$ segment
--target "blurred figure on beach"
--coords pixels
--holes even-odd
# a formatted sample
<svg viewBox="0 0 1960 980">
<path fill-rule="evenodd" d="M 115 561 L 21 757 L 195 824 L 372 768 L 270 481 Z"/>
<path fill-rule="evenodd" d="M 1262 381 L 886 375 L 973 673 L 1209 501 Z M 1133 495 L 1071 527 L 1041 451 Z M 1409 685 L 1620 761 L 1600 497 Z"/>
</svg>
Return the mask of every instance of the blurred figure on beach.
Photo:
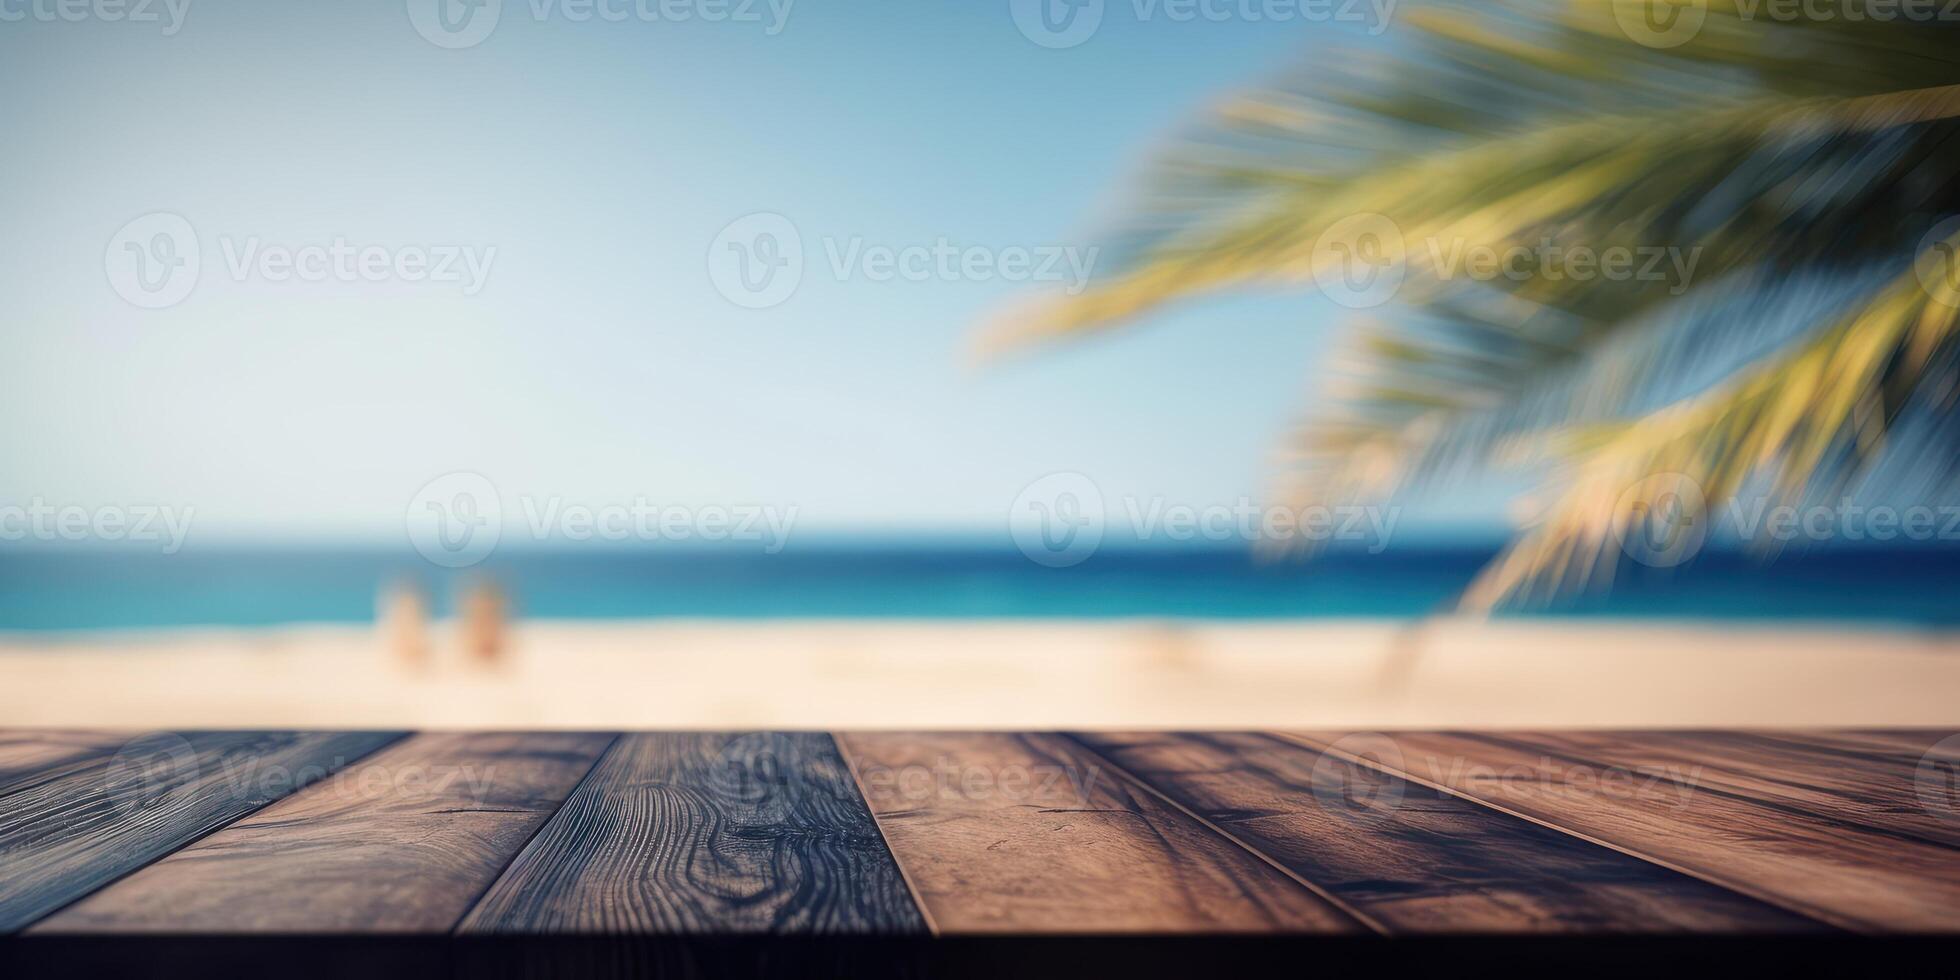
<svg viewBox="0 0 1960 980">
<path fill-rule="evenodd" d="M 383 651 L 390 660 L 409 668 L 422 669 L 428 666 L 431 650 L 428 634 L 428 609 L 426 600 L 421 590 L 406 582 L 396 582 L 385 587 L 380 597 L 377 631 Z"/>
<path fill-rule="evenodd" d="M 486 667 L 498 665 L 507 655 L 508 640 L 506 619 L 508 604 L 503 590 L 489 579 L 473 579 L 464 586 L 457 608 L 457 642 L 465 660 L 472 665 Z"/>
<path fill-rule="evenodd" d="M 480 667 L 496 666 L 505 660 L 509 647 L 507 612 L 509 604 L 503 590 L 493 581 L 478 578 L 469 580 L 459 587 L 451 637 L 459 662 Z M 427 669 L 435 662 L 434 645 L 430 639 L 430 609 L 425 593 L 413 584 L 398 582 L 387 587 L 380 598 L 377 631 L 384 654 L 395 663 L 415 669 Z"/>
</svg>

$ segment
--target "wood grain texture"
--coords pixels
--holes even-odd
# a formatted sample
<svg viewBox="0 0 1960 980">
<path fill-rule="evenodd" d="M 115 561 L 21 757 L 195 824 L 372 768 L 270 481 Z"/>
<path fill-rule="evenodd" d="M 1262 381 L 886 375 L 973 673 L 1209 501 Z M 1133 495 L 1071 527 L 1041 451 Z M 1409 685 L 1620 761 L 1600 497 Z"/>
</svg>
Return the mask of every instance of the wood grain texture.
<svg viewBox="0 0 1960 980">
<path fill-rule="evenodd" d="M 1881 835 L 1900 835 L 1936 845 L 1960 848 L 1960 811 L 1929 808 L 1915 785 L 1919 761 L 1931 741 L 1913 751 L 1905 746 L 1888 746 L 1882 742 L 1862 749 L 1835 739 L 1809 739 L 1795 733 L 1594 731 L 1530 734 L 1533 744 L 1555 747 L 1566 758 L 1586 758 L 1643 773 L 1656 773 L 1689 785 L 1716 790 Z"/>
<path fill-rule="evenodd" d="M 1833 924 L 1868 931 L 1950 931 L 1960 928 L 1960 851 L 1905 835 L 1879 832 L 1715 785 L 1703 785 L 1570 754 L 1572 746 L 1529 733 L 1474 734 L 1405 732 L 1393 735 L 1396 757 L 1373 764 L 1630 852 Z M 1328 733 L 1294 733 L 1309 744 L 1327 747 L 1338 737 Z"/>
<path fill-rule="evenodd" d="M 1267 855 L 1397 933 L 1480 932 L 1750 932 L 1818 930 L 1822 925 L 1736 893 L 1374 769 L 1256 733 L 1145 734 L 1084 733 L 1076 738 L 1248 846 Z"/>
<path fill-rule="evenodd" d="M 894 933 L 922 931 L 922 920 L 830 737 L 820 733 L 648 733 L 623 736 L 465 919 L 463 932 L 726 933 Z"/>
<path fill-rule="evenodd" d="M 443 933 L 450 930 L 594 765 L 614 736 L 573 733 L 443 733 L 412 736 L 190 845 L 36 924 L 31 932 L 376 933 Z"/>
<path fill-rule="evenodd" d="M 26 781 L 0 796 L 0 933 L 12 932 L 114 880 L 397 739 L 400 733 L 358 733 L 233 732 L 155 733 L 133 737 L 113 753 L 90 755 L 63 767 L 54 778 Z"/>
<path fill-rule="evenodd" d="M 1041 734 L 878 734 L 838 735 L 885 835 L 939 933 L 1362 931 L 1362 925 L 1327 900 L 1157 797 L 1062 736 Z"/>
<path fill-rule="evenodd" d="M 130 733 L 96 730 L 0 730 L 0 795 L 8 792 L 27 779 L 51 778 L 64 768 L 80 762 L 90 756 L 112 753 L 130 739 Z"/>
<path fill-rule="evenodd" d="M 1960 763 L 1960 732 L 1948 729 L 1916 729 L 1912 730 L 1767 730 L 1748 733 L 1755 737 L 1792 742 L 1814 750 L 1845 753 L 1860 758 L 1877 758 L 1898 763 L 1909 768 L 1915 767 L 1927 757 L 1950 763 Z"/>
</svg>

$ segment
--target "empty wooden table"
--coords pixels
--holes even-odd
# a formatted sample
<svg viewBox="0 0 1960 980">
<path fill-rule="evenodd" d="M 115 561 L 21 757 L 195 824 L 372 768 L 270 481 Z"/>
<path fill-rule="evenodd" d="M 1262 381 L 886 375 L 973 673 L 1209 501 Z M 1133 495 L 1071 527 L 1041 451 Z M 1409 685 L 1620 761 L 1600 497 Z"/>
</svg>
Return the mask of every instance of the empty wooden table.
<svg viewBox="0 0 1960 980">
<path fill-rule="evenodd" d="M 1743 936 L 1806 943 L 1820 936 L 1951 933 L 1960 927 L 1960 739 L 1944 731 L 1452 732 L 137 732 L 0 730 L 0 928 L 11 956 L 119 947 L 134 954 L 159 942 L 309 942 L 344 949 L 401 938 L 420 951 L 559 939 L 696 940 L 744 950 L 759 942 L 833 941 L 863 967 L 882 950 L 978 949 L 986 940 L 1246 939 L 1378 944 L 1378 937 Z"/>
</svg>

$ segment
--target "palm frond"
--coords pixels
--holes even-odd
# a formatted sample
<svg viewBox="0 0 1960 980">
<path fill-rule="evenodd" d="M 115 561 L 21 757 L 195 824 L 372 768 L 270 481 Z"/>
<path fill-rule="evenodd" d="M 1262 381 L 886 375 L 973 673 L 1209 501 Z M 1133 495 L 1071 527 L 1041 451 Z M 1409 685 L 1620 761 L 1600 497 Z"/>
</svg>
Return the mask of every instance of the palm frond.
<svg viewBox="0 0 1960 980">
<path fill-rule="evenodd" d="M 1694 415 L 1743 389 L 1768 399 L 1744 377 L 1798 386 L 1865 376 L 1821 354 L 1778 360 L 1777 346 L 1830 336 L 1838 356 L 1884 360 L 1884 338 L 1946 350 L 1941 332 L 1895 330 L 1905 301 L 1888 282 L 1936 222 L 1960 209 L 1960 25 L 1867 17 L 1791 23 L 1745 15 L 1753 5 L 1715 0 L 1692 40 L 1668 49 L 1640 45 L 1625 28 L 1631 0 L 1512 0 L 1425 4 L 1402 18 L 1419 30 L 1414 55 L 1390 49 L 1325 58 L 1265 91 L 1228 100 L 1161 164 L 1138 201 L 1120 274 L 1071 297 L 1040 298 L 982 331 L 982 348 L 995 351 L 1119 326 L 1168 304 L 1234 288 L 1304 289 L 1326 280 L 1343 259 L 1324 239 L 1359 214 L 1392 230 L 1388 259 L 1402 280 L 1393 305 L 1363 320 L 1324 371 L 1323 403 L 1285 450 L 1279 483 L 1291 503 L 1334 503 L 1445 483 L 1474 469 L 1515 462 L 1541 466 L 1553 431 L 1644 433 L 1665 427 L 1687 441 L 1665 452 L 1630 451 L 1655 435 L 1567 440 L 1551 480 L 1564 491 L 1552 515 L 1597 515 L 1599 489 L 1706 437 L 1714 447 L 1756 446 L 1736 430 L 1749 411 Z M 1555 516 L 1520 542 L 1478 586 L 1479 603 L 1577 574 L 1603 526 L 1597 517 Z M 1547 248 L 1692 256 L 1672 280 L 1558 276 L 1556 264 L 1528 265 L 1521 275 L 1466 275 L 1456 257 L 1471 251 L 1547 256 Z M 1821 452 L 1844 452 L 1845 416 L 1803 440 L 1773 427 L 1748 437 L 1780 448 L 1743 466 L 1787 486 L 1822 478 Z M 1881 392 L 1847 403 L 1861 421 L 1856 446 L 1880 446 L 1906 404 L 1923 403 L 1930 373 L 1888 373 Z M 1820 333 L 1814 324 L 1855 303 L 1866 311 Z M 1919 350 L 1897 363 L 1930 363 Z"/>
<path fill-rule="evenodd" d="M 1594 575 L 1610 575 L 1622 560 L 1621 547 L 1672 498 L 1687 493 L 1698 512 L 1668 518 L 1708 522 L 1713 506 L 1734 497 L 1755 474 L 1770 473 L 1771 491 L 1786 501 L 1839 490 L 1870 469 L 1908 399 L 1900 393 L 1922 391 L 1930 375 L 1951 392 L 1955 355 L 1960 352 L 1960 290 L 1928 285 L 1917 267 L 1884 289 L 1872 302 L 1796 348 L 1747 371 L 1715 390 L 1623 424 L 1568 431 L 1553 437 L 1554 450 L 1570 460 L 1556 506 L 1482 574 L 1465 596 L 1467 608 L 1487 609 L 1543 591 L 1585 586 Z M 1960 234 L 1938 244 L 1950 255 L 1960 247 Z"/>
</svg>

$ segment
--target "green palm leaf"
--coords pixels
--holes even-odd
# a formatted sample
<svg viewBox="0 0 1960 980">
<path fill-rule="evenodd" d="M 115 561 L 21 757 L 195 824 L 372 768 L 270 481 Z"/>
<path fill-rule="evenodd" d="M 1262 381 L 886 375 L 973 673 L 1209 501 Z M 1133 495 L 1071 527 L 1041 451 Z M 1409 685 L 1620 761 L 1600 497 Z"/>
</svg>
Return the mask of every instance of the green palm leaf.
<svg viewBox="0 0 1960 980">
<path fill-rule="evenodd" d="M 1404 279 L 1392 305 L 1356 324 L 1326 375 L 1322 403 L 1295 436 L 1280 483 L 1292 503 L 1352 501 L 1434 486 L 1497 464 L 1532 466 L 1555 503 L 1475 587 L 1467 601 L 1480 607 L 1585 581 L 1624 526 L 1609 514 L 1655 467 L 1682 465 L 1719 500 L 1760 475 L 1788 494 L 1869 472 L 1869 454 L 1910 404 L 1939 412 L 1951 334 L 1899 271 L 1923 256 L 1922 240 L 1960 201 L 1960 25 L 1870 17 L 1794 23 L 1744 15 L 1757 5 L 1713 2 L 1692 41 L 1665 49 L 1640 44 L 1624 25 L 1643 5 L 1619 0 L 1427 5 L 1403 17 L 1420 32 L 1416 55 L 1376 52 L 1323 61 L 1275 87 L 1225 104 L 1162 162 L 1137 202 L 1126 268 L 1076 296 L 1038 298 L 982 331 L 982 349 L 994 351 L 1116 327 L 1168 304 L 1231 288 L 1305 289 L 1326 281 L 1351 259 L 1339 236 L 1356 215 L 1392 233 L 1386 261 Z M 1678 259 L 1673 278 L 1560 275 L 1558 264 L 1519 263 L 1500 275 L 1466 275 L 1462 254 L 1546 256 L 1548 247 L 1591 254 L 1666 254 Z M 1785 353 L 1741 358 L 1693 391 L 1678 391 L 1682 365 L 1772 334 Z M 1861 312 L 1834 319 L 1844 301 L 1774 305 L 1816 283 L 1869 281 Z M 1711 314 L 1717 296 L 1743 313 Z"/>
</svg>

